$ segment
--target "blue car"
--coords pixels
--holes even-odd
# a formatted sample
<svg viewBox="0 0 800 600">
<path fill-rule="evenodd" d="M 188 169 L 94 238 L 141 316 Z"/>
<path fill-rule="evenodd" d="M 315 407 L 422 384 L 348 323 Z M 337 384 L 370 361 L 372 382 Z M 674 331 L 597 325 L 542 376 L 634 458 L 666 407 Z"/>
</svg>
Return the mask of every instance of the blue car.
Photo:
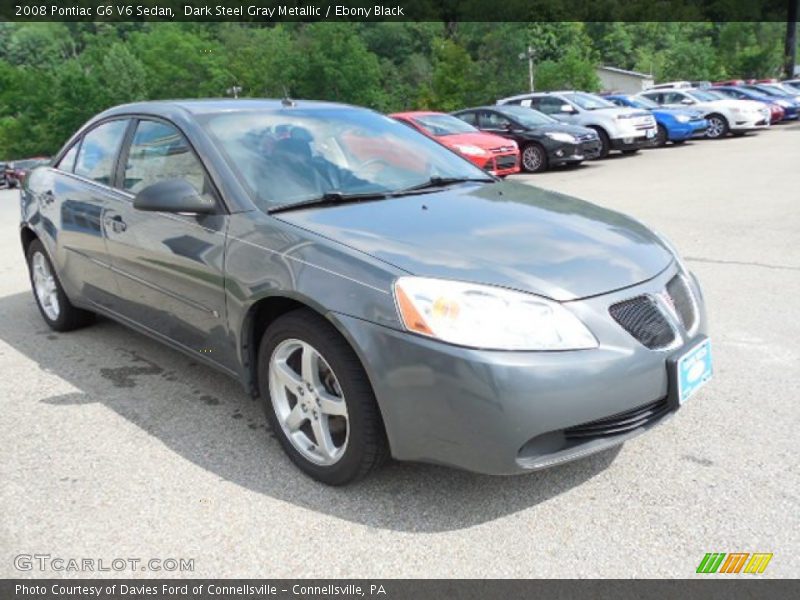
<svg viewBox="0 0 800 600">
<path fill-rule="evenodd" d="M 751 100 L 761 102 L 768 105 L 772 104 L 776 104 L 784 109 L 784 116 L 782 120 L 796 120 L 800 115 L 800 107 L 797 102 L 788 97 L 771 96 L 754 89 L 737 86 L 715 86 L 706 91 L 715 91 L 734 99 Z"/>
<path fill-rule="evenodd" d="M 619 106 L 649 110 L 653 115 L 657 124 L 657 132 L 653 146 L 663 146 L 669 141 L 676 145 L 681 144 L 692 137 L 704 134 L 708 124 L 702 112 L 696 110 L 664 107 L 644 97 L 618 94 L 605 96 L 606 99 Z"/>
</svg>

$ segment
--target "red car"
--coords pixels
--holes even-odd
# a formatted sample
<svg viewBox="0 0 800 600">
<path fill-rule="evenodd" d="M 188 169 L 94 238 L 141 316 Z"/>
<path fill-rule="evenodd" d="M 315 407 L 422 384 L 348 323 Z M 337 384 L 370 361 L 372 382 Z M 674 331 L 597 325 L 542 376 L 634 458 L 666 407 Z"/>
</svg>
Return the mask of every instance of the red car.
<svg viewBox="0 0 800 600">
<path fill-rule="evenodd" d="M 43 157 L 26 159 L 7 163 L 5 169 L 5 179 L 9 188 L 14 188 L 21 184 L 28 172 L 37 166 L 49 163 L 51 159 Z"/>
<path fill-rule="evenodd" d="M 778 123 L 784 119 L 785 113 L 784 108 L 776 104 L 769 104 L 770 114 L 771 115 L 770 122 L 772 124 Z"/>
<path fill-rule="evenodd" d="M 418 130 L 451 149 L 461 154 L 479 167 L 497 176 L 503 176 L 519 172 L 519 150 L 515 141 L 480 131 L 471 125 L 453 116 L 443 113 L 435 112 L 417 111 L 391 114 L 391 117 Z"/>
</svg>

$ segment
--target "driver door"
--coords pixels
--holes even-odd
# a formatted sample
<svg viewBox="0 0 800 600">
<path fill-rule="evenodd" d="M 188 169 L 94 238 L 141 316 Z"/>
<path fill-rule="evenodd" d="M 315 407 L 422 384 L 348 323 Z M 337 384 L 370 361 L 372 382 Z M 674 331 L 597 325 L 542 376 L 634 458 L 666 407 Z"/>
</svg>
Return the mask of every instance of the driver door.
<svg viewBox="0 0 800 600">
<path fill-rule="evenodd" d="M 228 217 L 201 162 L 181 132 L 173 125 L 164 121 L 141 119 L 136 124 L 130 140 L 121 155 L 119 177 L 124 196 L 109 206 L 106 217 L 109 255 L 120 293 L 113 310 L 123 317 L 180 346 L 226 366 L 233 367 L 233 354 L 226 344 L 226 325 L 224 263 L 224 246 Z M 132 207 L 135 193 L 158 181 L 175 178 L 186 179 L 201 195 L 210 195 L 220 210 L 205 215 L 142 211 Z"/>
</svg>

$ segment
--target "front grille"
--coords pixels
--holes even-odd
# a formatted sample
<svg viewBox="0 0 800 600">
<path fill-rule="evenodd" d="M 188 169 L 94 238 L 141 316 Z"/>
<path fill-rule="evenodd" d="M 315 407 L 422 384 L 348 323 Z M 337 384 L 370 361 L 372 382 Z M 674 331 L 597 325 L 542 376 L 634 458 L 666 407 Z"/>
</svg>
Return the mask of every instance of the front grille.
<svg viewBox="0 0 800 600">
<path fill-rule="evenodd" d="M 517 157 L 514 155 L 509 155 L 505 156 L 500 156 L 495 158 L 496 169 L 505 169 L 512 168 L 516 165 L 517 161 Z"/>
<path fill-rule="evenodd" d="M 665 398 L 619 414 L 569 428 L 564 431 L 565 437 L 569 440 L 606 437 L 624 434 L 647 425 L 663 416 L 670 409 L 666 398 Z"/>
<path fill-rule="evenodd" d="M 636 339 L 648 348 L 656 349 L 668 346 L 675 340 L 675 334 L 669 323 L 652 298 L 648 296 L 640 296 L 620 302 L 611 306 L 608 313 L 629 333 Z"/>
<path fill-rule="evenodd" d="M 691 292 L 684 278 L 677 275 L 670 280 L 666 287 L 666 291 L 671 299 L 676 313 L 685 329 L 690 331 L 695 323 L 696 317 L 694 304 L 692 298 Z"/>
</svg>

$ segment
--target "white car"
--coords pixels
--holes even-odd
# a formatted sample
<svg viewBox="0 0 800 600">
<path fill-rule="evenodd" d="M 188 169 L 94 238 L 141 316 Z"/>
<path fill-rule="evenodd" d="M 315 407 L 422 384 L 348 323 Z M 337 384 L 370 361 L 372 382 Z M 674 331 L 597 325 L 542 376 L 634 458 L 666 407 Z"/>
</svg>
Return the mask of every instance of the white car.
<svg viewBox="0 0 800 600">
<path fill-rule="evenodd" d="M 579 91 L 555 91 L 553 92 L 533 92 L 501 99 L 497 101 L 497 105 L 519 105 L 534 109 L 562 122 L 589 128 L 595 130 L 601 142 L 600 158 L 605 158 L 611 150 L 618 150 L 624 154 L 631 154 L 648 145 L 654 140 L 657 131 L 655 119 L 649 111 L 620 107 L 596 95 Z"/>
<path fill-rule="evenodd" d="M 765 104 L 749 100 L 721 99 L 714 95 L 702 90 L 694 89 L 660 89 L 643 91 L 639 95 L 662 105 L 670 107 L 685 107 L 690 106 L 703 112 L 708 122 L 706 137 L 713 139 L 723 138 L 729 133 L 736 136 L 743 135 L 749 131 L 768 128 L 770 124 L 770 110 Z"/>
</svg>

